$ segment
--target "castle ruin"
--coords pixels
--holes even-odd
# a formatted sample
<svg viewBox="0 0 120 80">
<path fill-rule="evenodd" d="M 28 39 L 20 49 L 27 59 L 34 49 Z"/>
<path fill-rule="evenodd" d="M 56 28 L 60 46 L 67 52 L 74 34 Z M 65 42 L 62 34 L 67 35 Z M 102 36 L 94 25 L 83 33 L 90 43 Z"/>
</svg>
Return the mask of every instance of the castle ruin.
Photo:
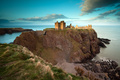
<svg viewBox="0 0 120 80">
<path fill-rule="evenodd" d="M 73 27 L 71 23 L 68 27 L 67 25 L 67 28 L 74 28 L 74 25 Z"/>
<path fill-rule="evenodd" d="M 80 27 L 79 28 L 77 24 L 75 28 L 76 29 L 92 29 L 92 25 L 84 26 Z"/>
<path fill-rule="evenodd" d="M 58 20 L 55 24 L 55 29 L 58 30 L 63 30 L 67 28 L 71 28 L 80 29 L 92 29 L 92 25 L 84 26 L 80 27 L 79 28 L 77 24 L 76 27 L 72 26 L 72 24 L 70 24 L 70 25 L 66 27 L 66 23 L 63 21 L 62 20 L 59 24 Z"/>
<path fill-rule="evenodd" d="M 62 20 L 59 24 L 58 20 L 55 24 L 55 29 L 57 30 L 61 30 L 65 29 L 66 23 L 63 21 Z"/>
</svg>

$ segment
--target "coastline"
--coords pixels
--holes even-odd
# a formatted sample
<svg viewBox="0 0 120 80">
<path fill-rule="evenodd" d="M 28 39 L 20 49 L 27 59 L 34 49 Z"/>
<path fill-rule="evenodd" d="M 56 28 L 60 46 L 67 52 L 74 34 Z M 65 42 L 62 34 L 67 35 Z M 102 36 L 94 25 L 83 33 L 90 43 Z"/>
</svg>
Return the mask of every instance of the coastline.
<svg viewBox="0 0 120 80">
<path fill-rule="evenodd" d="M 100 56 L 97 57 L 104 58 L 108 58 L 109 60 L 109 58 L 118 62 L 120 61 L 113 58 L 108 57 L 105 53 L 104 55 L 104 51 L 108 50 L 106 49 L 109 48 L 109 46 L 110 46 L 112 45 L 107 45 L 106 44 L 107 48 L 105 49 L 101 48 L 102 51 L 100 51 L 100 54 L 96 54 Z M 99 26 L 97 30 L 97 28 L 98 27 L 94 27 L 95 29 L 95 31 L 96 29 L 99 37 L 104 37 L 107 38 L 105 36 L 107 35 L 103 36 L 103 35 L 101 36 L 100 33 L 102 33 L 98 31 L 99 30 Z M 113 43 L 114 40 L 110 37 L 110 40 L 111 38 Z M 13 43 L 11 40 L 9 43 Z M 113 27 L 110 27 L 110 31 L 111 29 Z M 100 55 L 101 53 L 103 55 Z M 105 30 L 107 29 L 102 29 Z M 103 33 L 104 34 L 104 30 Z M 109 53 L 108 51 L 107 53 Z M 98 58 L 97 60 L 99 60 Z M 51 27 L 52 27 L 52 26 L 51 25 Z M 1 28 L 2 28 L 2 27 L 1 26 Z M 6 26 L 6 28 L 7 28 L 7 27 Z M 20 35 L 20 34 L 19 33 L 19 35 Z M 108 37 L 109 37 L 109 36 L 108 35 Z M 115 40 L 116 40 L 116 39 L 115 38 Z M 105 55 L 107 56 L 104 56 Z M 119 64 L 120 66 L 120 63 Z"/>
<path fill-rule="evenodd" d="M 62 69 L 64 70 L 67 72 L 68 71 L 68 74 L 69 73 L 73 74 L 72 73 L 75 74 L 76 76 L 76 74 L 80 76 L 82 74 L 84 76 L 89 76 L 87 75 L 89 72 L 90 71 L 91 75 L 91 76 L 95 76 L 95 74 L 97 75 L 96 79 L 97 78 L 100 78 L 98 76 L 99 75 L 101 75 L 103 79 L 103 76 L 104 78 L 106 74 L 103 73 L 107 73 L 112 76 L 116 78 L 116 75 L 113 74 L 116 72 L 113 72 L 119 70 L 119 65 L 118 67 L 116 62 L 115 61 L 113 65 L 107 65 L 109 64 L 107 63 L 112 64 L 112 63 L 107 61 L 107 62 L 103 60 L 99 61 L 89 61 L 89 59 L 86 63 L 80 62 L 81 63 L 74 62 L 76 63 L 69 63 L 65 61 L 65 64 L 63 64 L 57 63 L 56 66 L 61 68 L 63 68 L 59 66 L 61 65 L 64 66 L 65 69 Z M 108 73 L 110 72 L 104 72 L 106 71 L 99 72 L 99 70 L 97 70 L 101 68 L 99 66 L 98 69 L 95 68 L 96 65 L 103 65 L 104 62 L 105 66 L 107 66 L 107 70 L 109 70 L 113 69 L 112 74 L 109 74 L 112 72 Z M 107 46 L 105 46 L 106 42 L 107 44 L 111 43 L 109 42 L 111 40 L 106 39 L 98 38 L 100 41 L 99 47 L 100 46 L 104 48 Z M 72 69 L 73 72 L 71 73 L 72 72 L 69 72 L 69 70 L 66 70 L 67 69 L 69 69 L 68 66 L 71 67 L 73 67 L 74 64 L 74 68 L 76 65 L 76 69 L 75 67 L 73 71 Z M 82 72 L 86 72 L 84 74 L 79 71 L 81 71 L 81 67 L 84 69 L 82 70 L 86 70 Z M 116 67 L 114 68 L 109 68 L 109 66 L 113 67 L 114 66 Z M 45 32 L 41 33 L 45 35 L 47 34 Z M 62 63 L 64 63 L 64 60 L 61 60 Z M 36 33 L 34 34 L 40 35 L 42 34 L 40 34 Z M 99 54 L 98 52 L 97 56 Z M 109 41 L 108 42 L 107 42 L 105 41 Z M 111 61 L 113 60 L 108 60 Z M 68 64 L 70 65 L 65 65 Z M 102 68 L 104 69 L 103 66 Z M 90 69 L 92 70 L 91 72 Z M 93 72 L 96 71 L 97 71 L 97 72 Z M 95 73 L 98 73 L 98 75 L 97 74 Z M 38 30 L 37 32 L 39 32 Z"/>
</svg>

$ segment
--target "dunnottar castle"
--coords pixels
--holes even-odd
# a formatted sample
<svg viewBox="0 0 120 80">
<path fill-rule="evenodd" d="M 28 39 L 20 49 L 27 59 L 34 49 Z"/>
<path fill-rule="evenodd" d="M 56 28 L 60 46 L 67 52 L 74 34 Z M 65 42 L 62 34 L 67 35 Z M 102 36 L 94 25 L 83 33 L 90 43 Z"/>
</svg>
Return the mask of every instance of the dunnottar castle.
<svg viewBox="0 0 120 80">
<path fill-rule="evenodd" d="M 55 24 L 55 29 L 58 30 L 63 30 L 67 28 L 71 28 L 80 29 L 92 29 L 92 25 L 85 26 L 79 27 L 76 25 L 76 27 L 72 26 L 72 24 L 70 24 L 70 25 L 66 27 L 66 23 L 63 21 L 62 20 L 59 24 L 58 20 Z"/>
</svg>

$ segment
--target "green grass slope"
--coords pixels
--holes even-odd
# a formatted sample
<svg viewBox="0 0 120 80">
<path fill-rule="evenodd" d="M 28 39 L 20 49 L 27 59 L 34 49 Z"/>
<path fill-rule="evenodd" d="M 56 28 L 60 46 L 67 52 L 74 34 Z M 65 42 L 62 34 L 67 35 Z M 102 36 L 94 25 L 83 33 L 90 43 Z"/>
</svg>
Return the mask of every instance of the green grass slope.
<svg viewBox="0 0 120 80">
<path fill-rule="evenodd" d="M 30 51 L 26 48 L 18 45 L 8 44 L 0 44 L 0 80 L 88 80 L 88 79 L 84 77 L 80 77 L 69 74 L 68 74 L 61 69 L 58 68 L 53 66 L 52 64 L 46 62 L 46 61 L 39 57 L 35 55 Z"/>
</svg>

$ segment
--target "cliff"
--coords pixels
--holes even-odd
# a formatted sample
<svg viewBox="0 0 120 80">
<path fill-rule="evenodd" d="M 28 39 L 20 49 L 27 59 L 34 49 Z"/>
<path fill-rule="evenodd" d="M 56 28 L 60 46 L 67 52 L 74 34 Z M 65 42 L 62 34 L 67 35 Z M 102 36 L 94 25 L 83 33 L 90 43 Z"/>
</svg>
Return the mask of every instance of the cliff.
<svg viewBox="0 0 120 80">
<path fill-rule="evenodd" d="M 41 57 L 47 61 L 52 63 L 54 64 L 58 64 L 56 63 L 63 61 L 61 60 L 66 60 L 68 62 L 81 62 L 86 61 L 92 58 L 98 53 L 100 52 L 100 48 L 99 45 L 100 41 L 97 37 L 95 30 L 91 29 L 69 29 L 61 30 L 47 29 L 43 30 L 45 31 L 40 31 L 24 32 L 18 37 L 14 40 L 14 44 L 18 44 L 26 47 L 35 54 Z"/>
<path fill-rule="evenodd" d="M 7 33 L 7 34 L 11 34 L 17 32 L 21 32 L 30 31 L 34 31 L 32 29 L 28 29 L 18 28 L 0 28 L 0 35 L 3 35 Z"/>
<path fill-rule="evenodd" d="M 74 75 L 66 73 L 62 70 L 59 68 L 58 68 L 47 62 L 40 57 L 35 55 L 30 51 L 26 48 L 18 45 L 8 44 L 0 44 L 0 80 L 88 80 L 87 78 L 83 77 L 74 76 Z"/>
</svg>

